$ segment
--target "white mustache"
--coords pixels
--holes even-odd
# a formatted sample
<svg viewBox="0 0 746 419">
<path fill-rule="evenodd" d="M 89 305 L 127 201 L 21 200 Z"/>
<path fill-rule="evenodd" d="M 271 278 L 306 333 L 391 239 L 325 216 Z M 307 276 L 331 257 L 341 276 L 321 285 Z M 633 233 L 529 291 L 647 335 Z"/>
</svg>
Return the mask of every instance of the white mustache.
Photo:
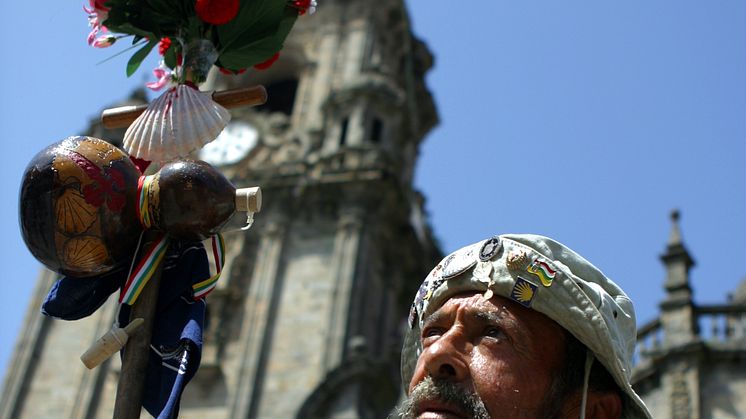
<svg viewBox="0 0 746 419">
<path fill-rule="evenodd" d="M 416 385 L 407 399 L 402 402 L 392 413 L 388 419 L 415 419 L 419 413 L 420 406 L 426 401 L 438 401 L 453 407 L 463 413 L 468 417 L 475 419 L 491 419 L 481 398 L 475 393 L 465 389 L 449 381 L 441 380 L 435 380 L 431 377 L 426 377 L 423 381 Z"/>
</svg>

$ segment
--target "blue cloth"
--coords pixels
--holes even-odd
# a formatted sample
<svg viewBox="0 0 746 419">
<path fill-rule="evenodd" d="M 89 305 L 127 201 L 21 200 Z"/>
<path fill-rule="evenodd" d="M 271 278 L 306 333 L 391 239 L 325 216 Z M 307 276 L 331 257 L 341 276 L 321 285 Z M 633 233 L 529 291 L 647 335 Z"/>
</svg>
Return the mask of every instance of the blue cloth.
<svg viewBox="0 0 746 419">
<path fill-rule="evenodd" d="M 196 372 L 200 364 L 206 303 L 203 298 L 194 302 L 192 285 L 209 277 L 209 270 L 207 256 L 201 242 L 181 241 L 171 239 L 164 262 L 154 322 L 142 406 L 152 415 L 160 419 L 177 418 L 180 400 L 185 387 Z M 125 282 L 127 271 L 122 270 L 98 277 L 81 279 L 66 277 L 60 279 L 53 285 L 42 306 L 42 313 L 61 319 L 73 320 L 88 316 L 103 304 L 108 297 Z M 122 304 L 118 320 L 121 328 L 129 322 L 130 307 Z"/>
<path fill-rule="evenodd" d="M 202 334 L 206 304 L 203 298 L 195 302 L 193 298 L 192 285 L 209 277 L 208 260 L 201 242 L 185 242 L 172 240 L 167 253 L 162 275 L 152 339 L 143 405 L 148 412 L 159 419 L 176 418 L 178 414 L 180 397 L 186 385 L 198 369 L 201 357 Z M 122 306 L 119 323 L 124 325 L 129 318 L 129 306 Z"/>
<path fill-rule="evenodd" d="M 126 277 L 127 273 L 123 268 L 106 274 L 91 278 L 62 277 L 53 284 L 41 307 L 42 313 L 48 316 L 65 320 L 77 320 L 89 316 L 105 303 L 108 297 L 122 286 Z"/>
</svg>

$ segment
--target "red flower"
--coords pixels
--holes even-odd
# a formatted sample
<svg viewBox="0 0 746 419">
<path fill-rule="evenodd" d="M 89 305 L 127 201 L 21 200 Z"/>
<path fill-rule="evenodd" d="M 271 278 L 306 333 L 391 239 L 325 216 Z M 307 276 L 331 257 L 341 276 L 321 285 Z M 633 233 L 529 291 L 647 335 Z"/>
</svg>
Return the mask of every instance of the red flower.
<svg viewBox="0 0 746 419">
<path fill-rule="evenodd" d="M 196 0 L 195 7 L 196 12 L 200 19 L 207 23 L 217 25 L 221 25 L 227 23 L 236 17 L 239 7 L 239 0 Z"/>
<path fill-rule="evenodd" d="M 90 0 L 89 4 L 96 9 L 97 9 L 105 11 L 109 11 L 110 9 L 104 5 L 109 0 Z"/>
<path fill-rule="evenodd" d="M 298 10 L 298 15 L 304 15 L 307 11 L 309 14 L 313 14 L 315 12 L 317 4 L 316 0 L 290 0 L 290 4 Z"/>
<path fill-rule="evenodd" d="M 126 203 L 124 192 L 125 186 L 125 180 L 123 174 L 117 169 L 111 167 L 105 168 L 100 168 L 81 154 L 74 152 L 69 155 L 73 162 L 85 172 L 91 180 L 91 182 L 82 187 L 82 193 L 86 202 L 92 206 L 99 207 L 105 203 L 110 210 L 114 212 L 120 212 Z"/>
<path fill-rule="evenodd" d="M 276 52 L 274 55 L 267 60 L 263 62 L 254 65 L 254 67 L 258 70 L 263 70 L 267 69 L 273 65 L 279 58 L 279 52 Z"/>
<path fill-rule="evenodd" d="M 161 56 L 165 55 L 165 54 L 170 47 L 172 43 L 171 39 L 169 37 L 165 37 L 160 40 L 158 48 L 158 51 Z"/>
</svg>

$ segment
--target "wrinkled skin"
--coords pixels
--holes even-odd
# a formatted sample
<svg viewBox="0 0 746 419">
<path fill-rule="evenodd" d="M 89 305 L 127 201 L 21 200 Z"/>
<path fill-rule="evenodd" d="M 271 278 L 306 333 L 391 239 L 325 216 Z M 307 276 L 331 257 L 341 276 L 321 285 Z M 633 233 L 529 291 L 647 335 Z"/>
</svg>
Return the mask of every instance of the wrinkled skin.
<svg viewBox="0 0 746 419">
<path fill-rule="evenodd" d="M 423 352 L 420 356 L 407 392 L 410 396 L 409 413 L 401 416 L 425 419 L 468 418 L 476 414 L 467 406 L 438 396 L 438 391 L 421 389 L 439 382 L 449 382 L 467 394 L 474 394 L 492 419 L 546 418 L 552 416 L 565 417 L 562 411 L 546 411 L 552 404 L 548 399 L 554 377 L 560 369 L 565 357 L 565 341 L 563 328 L 542 314 L 498 296 L 486 301 L 481 294 L 467 294 L 453 297 L 425 320 L 422 333 Z"/>
</svg>

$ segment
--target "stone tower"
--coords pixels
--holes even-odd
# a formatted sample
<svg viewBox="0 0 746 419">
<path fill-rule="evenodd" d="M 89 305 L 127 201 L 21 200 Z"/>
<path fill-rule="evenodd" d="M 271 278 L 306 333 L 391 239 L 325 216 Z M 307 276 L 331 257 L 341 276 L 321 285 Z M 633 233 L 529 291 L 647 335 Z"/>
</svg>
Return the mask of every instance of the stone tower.
<svg viewBox="0 0 746 419">
<path fill-rule="evenodd" d="M 412 179 L 420 142 L 437 121 L 435 107 L 423 79 L 433 60 L 425 45 L 412 35 L 403 1 L 387 0 L 377 2 L 324 0 L 315 15 L 300 17 L 277 63 L 267 71 L 252 70 L 240 76 L 214 76 L 211 82 L 219 89 L 258 83 L 266 85 L 270 99 L 261 107 L 234 111 L 232 122 L 202 157 L 221 168 L 238 186 L 261 185 L 265 205 L 249 232 L 236 231 L 245 220 L 234 219 L 225 235 L 227 262 L 217 288 L 209 297 L 202 366 L 182 398 L 180 418 L 383 418 L 399 397 L 399 341 L 412 294 L 440 255 L 423 213 L 423 198 L 413 189 Z M 77 359 L 87 346 L 111 326 L 117 307 L 110 303 L 85 320 L 69 323 L 40 316 L 39 305 L 54 276 L 45 271 L 41 276 L 0 397 L 0 417 L 111 418 L 120 361 L 114 358 L 93 371 L 87 371 Z M 92 134 L 113 140 L 118 134 L 94 125 Z"/>
<path fill-rule="evenodd" d="M 638 331 L 638 361 L 633 372 L 634 385 L 656 419 L 702 419 L 707 418 L 732 419 L 746 417 L 746 401 L 743 397 L 746 392 L 746 298 L 741 294 L 746 288 L 746 281 L 742 285 L 739 293 L 726 304 L 710 305 L 695 304 L 690 283 L 689 269 L 694 265 L 694 260 L 684 245 L 679 225 L 679 212 L 674 210 L 671 217 L 672 227 L 666 250 L 660 257 L 666 268 L 666 278 L 664 284 L 666 296 L 660 305 L 661 313 L 659 317 L 640 327 Z"/>
</svg>

